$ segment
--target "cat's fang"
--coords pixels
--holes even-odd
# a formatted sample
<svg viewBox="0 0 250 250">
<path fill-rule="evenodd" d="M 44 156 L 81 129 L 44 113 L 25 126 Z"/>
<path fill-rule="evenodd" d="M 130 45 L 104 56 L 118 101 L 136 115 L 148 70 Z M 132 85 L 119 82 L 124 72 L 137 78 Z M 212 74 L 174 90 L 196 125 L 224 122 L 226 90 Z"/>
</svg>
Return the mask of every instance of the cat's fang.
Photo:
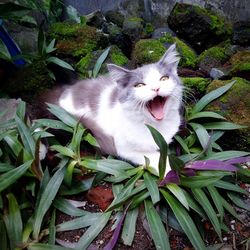
<svg viewBox="0 0 250 250">
<path fill-rule="evenodd" d="M 147 107 L 149 112 L 154 118 L 158 120 L 162 120 L 164 117 L 164 107 L 167 100 L 167 97 L 156 96 L 156 97 L 148 102 Z"/>
</svg>

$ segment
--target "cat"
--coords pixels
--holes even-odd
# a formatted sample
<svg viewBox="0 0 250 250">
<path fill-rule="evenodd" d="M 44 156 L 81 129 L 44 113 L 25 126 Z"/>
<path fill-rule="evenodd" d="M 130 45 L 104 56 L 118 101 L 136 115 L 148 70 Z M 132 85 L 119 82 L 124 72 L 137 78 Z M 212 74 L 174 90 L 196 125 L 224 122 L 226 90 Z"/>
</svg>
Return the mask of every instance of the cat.
<svg viewBox="0 0 250 250">
<path fill-rule="evenodd" d="M 84 125 L 91 130 L 100 146 L 103 153 L 112 155 L 129 161 L 137 165 L 144 165 L 145 161 L 144 155 L 148 157 L 153 168 L 158 175 L 159 149 L 145 124 L 149 124 L 160 132 L 169 144 L 172 140 L 173 136 L 178 132 L 181 121 L 180 108 L 182 100 L 182 95 L 183 85 L 177 73 L 177 69 L 179 58 L 175 44 L 169 47 L 169 48 L 158 62 L 142 66 L 133 70 L 129 70 L 113 64 L 108 64 L 109 75 L 105 76 L 101 76 L 95 79 L 84 80 L 77 82 L 73 85 L 66 88 L 58 98 L 58 105 L 71 114 L 79 118 Z M 167 167 L 166 172 L 171 169 Z"/>
</svg>

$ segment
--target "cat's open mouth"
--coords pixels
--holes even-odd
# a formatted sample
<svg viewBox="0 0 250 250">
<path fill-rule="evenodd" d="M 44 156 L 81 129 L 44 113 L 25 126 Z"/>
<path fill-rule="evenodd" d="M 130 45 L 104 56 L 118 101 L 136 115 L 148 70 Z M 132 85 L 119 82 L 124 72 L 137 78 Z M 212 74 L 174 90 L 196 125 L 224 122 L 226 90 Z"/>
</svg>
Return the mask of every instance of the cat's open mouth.
<svg viewBox="0 0 250 250">
<path fill-rule="evenodd" d="M 158 120 L 162 120 L 164 117 L 164 107 L 166 102 L 168 98 L 169 97 L 156 96 L 155 98 L 149 101 L 148 102 L 146 106 L 147 106 L 149 112 L 154 118 Z"/>
</svg>

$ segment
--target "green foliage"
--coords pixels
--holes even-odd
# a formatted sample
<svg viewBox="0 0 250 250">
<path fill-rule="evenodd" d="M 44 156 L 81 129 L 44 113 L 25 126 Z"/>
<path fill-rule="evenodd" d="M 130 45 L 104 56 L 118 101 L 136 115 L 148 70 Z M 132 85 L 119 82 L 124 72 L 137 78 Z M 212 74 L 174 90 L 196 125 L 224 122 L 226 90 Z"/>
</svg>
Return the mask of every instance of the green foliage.
<svg viewBox="0 0 250 250">
<path fill-rule="evenodd" d="M 224 222 L 224 213 L 229 213 L 237 219 L 241 220 L 233 208 L 224 196 L 234 200 L 237 206 L 246 208 L 241 196 L 249 194 L 238 185 L 237 177 L 249 182 L 249 170 L 239 166 L 229 166 L 239 170 L 237 174 L 227 169 L 219 169 L 224 164 L 229 164 L 228 160 L 235 160 L 250 153 L 238 151 L 218 151 L 217 139 L 222 136 L 225 124 L 233 129 L 241 127 L 234 124 L 216 122 L 208 124 L 201 122 L 204 118 L 224 120 L 222 116 L 212 112 L 202 111 L 208 104 L 222 95 L 232 87 L 234 82 L 212 91 L 197 102 L 187 115 L 189 135 L 183 138 L 177 137 L 183 152 L 179 157 L 175 156 L 172 148 L 169 149 L 162 135 L 152 127 L 147 126 L 160 150 L 159 173 L 152 174 L 150 164 L 146 158 L 146 166 L 139 166 L 135 168 L 127 162 L 113 159 L 97 159 L 93 157 L 82 156 L 80 150 L 82 142 L 89 139 L 89 133 L 80 122 L 58 106 L 49 104 L 49 111 L 60 120 L 46 119 L 34 120 L 32 125 L 25 118 L 25 103 L 21 102 L 18 107 L 15 118 L 0 125 L 1 132 L 0 141 L 0 193 L 3 200 L 0 204 L 0 212 L 1 246 L 13 249 L 18 247 L 30 249 L 68 249 L 54 245 L 56 232 L 78 229 L 88 227 L 77 243 L 76 249 L 86 249 L 107 224 L 113 214 L 121 213 L 126 206 L 124 225 L 120 225 L 122 232 L 122 238 L 127 245 L 131 245 L 135 234 L 135 222 L 138 215 L 138 207 L 144 205 L 146 218 L 156 249 L 170 249 L 168 233 L 165 229 L 165 224 L 170 227 L 175 222 L 177 228 L 185 233 L 195 249 L 205 249 L 204 241 L 198 229 L 197 220 L 206 219 L 212 224 L 219 238 L 222 238 L 222 231 L 225 227 Z M 103 177 L 98 181 L 96 176 L 95 182 L 105 181 L 112 184 L 115 198 L 106 211 L 102 213 L 91 213 L 75 207 L 64 195 L 78 194 L 89 189 L 93 183 L 93 177 L 78 181 L 79 177 L 90 172 L 98 175 L 101 171 Z M 50 150 L 56 154 L 58 164 L 50 170 L 39 157 L 40 140 L 41 136 L 48 139 Z M 63 130 L 72 135 L 67 144 L 62 145 L 54 140 L 49 140 L 53 134 L 46 132 L 50 128 Z M 216 161 L 215 170 L 193 169 L 192 165 L 200 159 L 203 165 L 216 159 L 222 160 Z M 74 219 L 56 225 L 57 210 L 74 217 Z M 95 69 L 96 74 L 109 51 L 106 50 Z M 165 175 L 165 170 L 168 166 L 172 169 Z M 192 169 L 192 177 L 186 172 Z M 20 195 L 20 185 L 24 195 Z M 169 174 L 173 175 L 176 179 L 170 178 Z M 93 146 L 98 144 L 92 140 Z M 214 132 L 210 132 L 211 126 Z M 27 204 L 24 208 L 21 204 Z"/>
<path fill-rule="evenodd" d="M 180 79 L 182 79 L 184 86 L 185 86 L 192 89 L 192 90 L 197 91 L 200 93 L 205 93 L 207 87 L 211 81 L 209 78 L 195 77 L 183 77 Z"/>
</svg>

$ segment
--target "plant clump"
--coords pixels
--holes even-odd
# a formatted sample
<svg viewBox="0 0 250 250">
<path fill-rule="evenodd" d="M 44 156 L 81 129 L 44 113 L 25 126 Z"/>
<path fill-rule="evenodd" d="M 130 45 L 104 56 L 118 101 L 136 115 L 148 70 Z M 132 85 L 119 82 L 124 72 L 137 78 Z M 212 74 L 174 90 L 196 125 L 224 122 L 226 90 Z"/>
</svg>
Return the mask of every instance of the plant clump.
<svg viewBox="0 0 250 250">
<path fill-rule="evenodd" d="M 142 39 L 136 43 L 135 46 L 133 53 L 133 59 L 136 65 L 141 65 L 149 63 L 153 63 L 159 60 L 166 50 L 165 46 L 158 40 L 152 39 Z"/>
<path fill-rule="evenodd" d="M 180 54 L 181 58 L 179 65 L 179 66 L 184 67 L 188 67 L 193 68 L 196 66 L 197 62 L 197 56 L 193 49 L 184 42 L 178 38 L 177 37 L 173 37 L 171 34 L 167 33 L 165 35 L 158 39 L 164 44 L 165 43 L 171 43 L 169 44 L 176 43 L 177 50 Z"/>
<path fill-rule="evenodd" d="M 143 34 L 144 30 L 144 25 L 143 27 L 144 22 L 143 19 L 136 17 L 128 17 L 130 18 L 126 18 L 123 23 L 123 27 L 122 29 L 123 33 L 129 36 L 132 41 L 136 41 L 140 39 L 140 38 Z"/>
</svg>

